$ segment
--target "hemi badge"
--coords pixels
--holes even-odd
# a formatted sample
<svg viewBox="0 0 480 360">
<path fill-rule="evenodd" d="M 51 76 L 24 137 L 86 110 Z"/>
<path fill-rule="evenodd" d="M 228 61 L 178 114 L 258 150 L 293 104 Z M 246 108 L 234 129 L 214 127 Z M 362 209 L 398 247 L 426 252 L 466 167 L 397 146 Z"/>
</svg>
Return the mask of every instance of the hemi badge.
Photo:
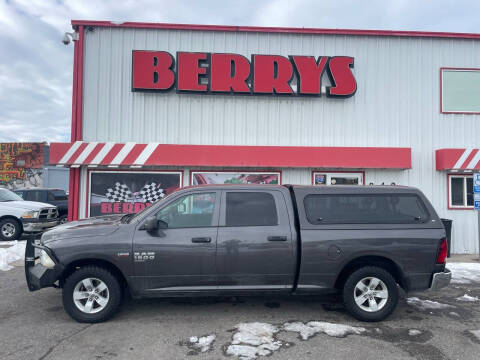
<svg viewBox="0 0 480 360">
<path fill-rule="evenodd" d="M 116 254 L 118 255 L 116 256 L 121 257 L 128 257 L 130 255 L 129 252 L 120 252 Z"/>
</svg>

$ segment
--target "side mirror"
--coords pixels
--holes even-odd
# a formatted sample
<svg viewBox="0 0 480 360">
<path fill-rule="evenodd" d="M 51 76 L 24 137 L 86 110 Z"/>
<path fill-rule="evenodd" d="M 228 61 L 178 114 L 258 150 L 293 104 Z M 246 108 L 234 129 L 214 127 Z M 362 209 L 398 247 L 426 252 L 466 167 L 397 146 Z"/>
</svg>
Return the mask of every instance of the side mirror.
<svg viewBox="0 0 480 360">
<path fill-rule="evenodd" d="M 153 216 L 147 218 L 141 227 L 140 230 L 152 231 L 158 229 L 159 226 L 158 221 L 155 216 Z"/>
<path fill-rule="evenodd" d="M 164 229 L 168 228 L 168 223 L 162 220 L 157 220 L 157 227 L 160 229 Z"/>
</svg>

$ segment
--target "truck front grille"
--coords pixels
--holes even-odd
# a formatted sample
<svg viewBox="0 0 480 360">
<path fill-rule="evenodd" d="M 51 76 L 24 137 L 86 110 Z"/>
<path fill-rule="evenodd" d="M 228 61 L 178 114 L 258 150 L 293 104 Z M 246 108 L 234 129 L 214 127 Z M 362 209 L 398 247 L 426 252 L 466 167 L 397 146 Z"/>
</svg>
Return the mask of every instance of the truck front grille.
<svg viewBox="0 0 480 360">
<path fill-rule="evenodd" d="M 46 209 L 41 209 L 39 215 L 39 219 L 52 219 L 57 217 L 58 216 L 57 209 L 55 208 L 44 208 Z"/>
</svg>

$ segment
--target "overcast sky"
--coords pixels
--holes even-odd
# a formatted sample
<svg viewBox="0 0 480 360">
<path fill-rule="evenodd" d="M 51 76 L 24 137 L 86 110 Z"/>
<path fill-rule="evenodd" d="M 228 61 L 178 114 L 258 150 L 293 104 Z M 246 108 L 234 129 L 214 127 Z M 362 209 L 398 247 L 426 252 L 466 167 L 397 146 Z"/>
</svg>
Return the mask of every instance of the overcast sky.
<svg viewBox="0 0 480 360">
<path fill-rule="evenodd" d="M 457 1 L 435 0 L 311 0 L 259 0 L 251 1 L 205 0 L 199 1 L 127 0 L 0 0 L 0 141 L 70 141 L 71 100 L 73 45 L 65 46 L 61 42 L 64 31 L 71 31 L 70 19 L 214 24 L 369 29 L 417 30 L 480 33 L 480 0 Z"/>
</svg>

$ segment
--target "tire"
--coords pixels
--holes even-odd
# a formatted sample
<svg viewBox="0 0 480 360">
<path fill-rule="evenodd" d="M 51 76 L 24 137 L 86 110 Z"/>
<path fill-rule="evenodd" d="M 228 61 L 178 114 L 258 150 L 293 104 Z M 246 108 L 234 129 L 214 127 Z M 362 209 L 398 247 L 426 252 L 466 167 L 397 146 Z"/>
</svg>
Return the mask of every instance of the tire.
<svg viewBox="0 0 480 360">
<path fill-rule="evenodd" d="M 63 215 L 59 217 L 59 224 L 63 224 L 67 222 L 68 222 L 68 217 L 67 215 Z"/>
<path fill-rule="evenodd" d="M 19 221 L 13 218 L 6 218 L 0 221 L 0 240 L 8 241 L 17 240 L 20 236 L 22 231 L 21 229 L 21 225 Z"/>
<path fill-rule="evenodd" d="M 119 281 L 110 271 L 102 267 L 94 266 L 86 266 L 77 270 L 69 276 L 65 281 L 62 292 L 63 305 L 66 312 L 75 320 L 82 323 L 96 323 L 105 321 L 109 319 L 115 314 L 118 309 L 122 299 L 122 293 Z M 74 293 L 78 299 L 74 301 Z"/>
<path fill-rule="evenodd" d="M 353 272 L 347 279 L 343 288 L 343 299 L 345 307 L 353 317 L 361 321 L 374 322 L 383 320 L 391 314 L 395 309 L 397 305 L 399 297 L 398 286 L 393 276 L 387 271 L 382 268 L 371 266 L 363 267 Z"/>
</svg>

